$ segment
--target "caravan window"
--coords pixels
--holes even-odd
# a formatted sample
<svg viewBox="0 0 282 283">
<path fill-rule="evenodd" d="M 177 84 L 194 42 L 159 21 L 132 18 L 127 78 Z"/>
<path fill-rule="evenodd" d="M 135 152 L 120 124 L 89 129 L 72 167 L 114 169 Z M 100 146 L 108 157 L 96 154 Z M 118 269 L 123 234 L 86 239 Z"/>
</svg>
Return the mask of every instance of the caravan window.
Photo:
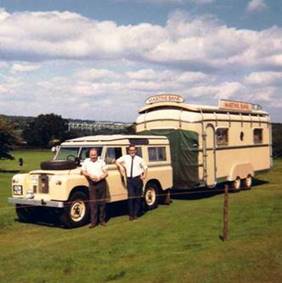
<svg viewBox="0 0 282 283">
<path fill-rule="evenodd" d="M 254 134 L 253 136 L 254 144 L 259 144 L 263 143 L 263 130 L 261 129 L 254 129 Z"/>
<path fill-rule="evenodd" d="M 218 128 L 216 131 L 216 144 L 219 146 L 227 146 L 228 144 L 228 129 L 226 128 Z"/>
<path fill-rule="evenodd" d="M 148 147 L 149 162 L 150 161 L 165 161 L 166 159 L 166 154 L 165 147 Z"/>
</svg>

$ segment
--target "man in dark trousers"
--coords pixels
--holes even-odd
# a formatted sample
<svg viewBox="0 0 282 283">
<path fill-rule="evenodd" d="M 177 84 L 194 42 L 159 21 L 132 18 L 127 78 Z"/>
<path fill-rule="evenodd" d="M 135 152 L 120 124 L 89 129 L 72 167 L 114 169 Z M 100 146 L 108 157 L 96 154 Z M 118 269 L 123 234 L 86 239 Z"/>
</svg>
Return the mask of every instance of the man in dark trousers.
<svg viewBox="0 0 282 283">
<path fill-rule="evenodd" d="M 140 156 L 136 155 L 136 149 L 135 145 L 131 144 L 128 148 L 128 154 L 121 157 L 116 160 L 116 164 L 121 172 L 125 171 L 127 178 L 128 198 L 129 220 L 136 220 L 140 212 L 142 192 L 143 186 L 143 182 L 146 178 L 147 172 L 147 166 L 144 161 Z"/>
<path fill-rule="evenodd" d="M 91 223 L 89 228 L 94 228 L 98 223 L 98 211 L 99 213 L 99 219 L 100 225 L 104 226 L 106 225 L 105 218 L 106 194 L 106 183 L 105 179 L 108 175 L 105 162 L 102 159 L 98 158 L 98 154 L 96 149 L 92 148 L 89 153 L 89 157 L 83 162 L 82 169 L 81 173 L 88 179 L 89 183 L 89 198 L 90 204 L 89 202 L 91 217 Z"/>
</svg>

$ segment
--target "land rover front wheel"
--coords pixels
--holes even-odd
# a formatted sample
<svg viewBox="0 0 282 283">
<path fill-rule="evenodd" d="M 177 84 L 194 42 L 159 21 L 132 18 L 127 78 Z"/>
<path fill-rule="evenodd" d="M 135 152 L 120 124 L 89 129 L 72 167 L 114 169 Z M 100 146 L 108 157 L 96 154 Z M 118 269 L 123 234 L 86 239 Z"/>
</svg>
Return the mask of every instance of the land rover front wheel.
<svg viewBox="0 0 282 283">
<path fill-rule="evenodd" d="M 69 228 L 79 227 L 86 224 L 88 222 L 89 216 L 89 210 L 88 199 L 86 194 L 82 192 L 75 192 L 70 198 L 68 202 L 66 204 L 61 216 L 61 221 L 64 226 L 64 227 Z"/>
<path fill-rule="evenodd" d="M 158 205 L 158 188 L 155 184 L 151 183 L 148 183 L 145 188 L 144 195 L 144 201 L 145 207 L 147 210 L 151 210 L 157 207 Z"/>
</svg>

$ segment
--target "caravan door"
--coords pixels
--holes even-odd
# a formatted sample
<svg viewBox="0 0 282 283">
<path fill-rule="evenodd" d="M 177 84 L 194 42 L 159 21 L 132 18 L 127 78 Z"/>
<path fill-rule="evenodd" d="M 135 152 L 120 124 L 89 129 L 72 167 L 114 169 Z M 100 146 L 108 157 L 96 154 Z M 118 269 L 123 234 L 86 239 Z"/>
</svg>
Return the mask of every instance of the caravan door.
<svg viewBox="0 0 282 283">
<path fill-rule="evenodd" d="M 206 182 L 207 186 L 214 187 L 216 184 L 216 158 L 215 153 L 216 155 L 215 144 L 215 129 L 213 125 L 212 124 L 208 124 L 206 128 L 206 177 Z"/>
</svg>

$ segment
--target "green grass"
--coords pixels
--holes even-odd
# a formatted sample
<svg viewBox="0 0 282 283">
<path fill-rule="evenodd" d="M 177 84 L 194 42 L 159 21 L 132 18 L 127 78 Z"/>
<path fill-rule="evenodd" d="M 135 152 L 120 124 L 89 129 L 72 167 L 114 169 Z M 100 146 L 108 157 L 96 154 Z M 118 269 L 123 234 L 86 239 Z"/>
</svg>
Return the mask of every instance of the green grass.
<svg viewBox="0 0 282 283">
<path fill-rule="evenodd" d="M 85 227 L 69 230 L 37 224 L 25 224 L 17 222 L 13 207 L 7 204 L 7 199 L 10 194 L 10 183 L 11 173 L 0 173 L 0 282 L 145 282 L 282 282 L 282 160 L 276 160 L 272 171 L 257 177 L 262 181 L 250 191 L 243 191 L 239 193 L 229 194 L 230 204 L 230 239 L 223 243 L 219 238 L 222 228 L 223 194 L 218 194 L 203 198 L 174 200 L 170 206 L 160 206 L 156 210 L 148 212 L 136 222 L 129 222 L 127 215 L 111 218 L 106 228 L 89 229 Z M 50 152 L 16 152 L 16 157 L 23 157 L 25 161 L 23 171 L 38 167 L 39 162 L 50 158 Z M 16 161 L 1 161 L 0 170 L 20 170 Z"/>
</svg>

